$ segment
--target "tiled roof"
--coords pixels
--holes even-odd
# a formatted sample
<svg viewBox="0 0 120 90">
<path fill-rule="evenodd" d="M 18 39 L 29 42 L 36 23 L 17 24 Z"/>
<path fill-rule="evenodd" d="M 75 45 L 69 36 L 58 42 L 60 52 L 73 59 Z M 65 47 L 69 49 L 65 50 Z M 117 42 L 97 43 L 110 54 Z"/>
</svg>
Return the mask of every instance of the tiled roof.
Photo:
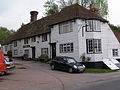
<svg viewBox="0 0 120 90">
<path fill-rule="evenodd" d="M 114 34 L 120 43 L 120 31 L 114 30 L 112 30 Z"/>
<path fill-rule="evenodd" d="M 83 7 L 78 4 L 73 4 L 75 5 L 68 6 L 64 8 L 59 12 L 55 14 L 48 16 L 38 20 L 31 23 L 29 23 L 21 27 L 17 33 L 13 36 L 11 40 L 15 40 L 24 38 L 29 37 L 36 36 L 34 35 L 39 35 L 45 33 L 49 33 L 50 31 L 50 26 L 66 21 L 75 19 L 79 18 L 80 19 L 92 19 L 99 20 L 103 22 L 107 22 L 106 20 L 94 13 L 87 9 Z"/>
</svg>

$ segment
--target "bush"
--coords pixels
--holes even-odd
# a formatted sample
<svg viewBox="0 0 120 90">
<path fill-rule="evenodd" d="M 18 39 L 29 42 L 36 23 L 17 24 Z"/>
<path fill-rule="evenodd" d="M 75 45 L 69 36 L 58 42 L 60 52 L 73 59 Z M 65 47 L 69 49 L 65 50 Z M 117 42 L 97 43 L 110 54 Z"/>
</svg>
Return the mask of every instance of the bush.
<svg viewBox="0 0 120 90">
<path fill-rule="evenodd" d="M 23 60 L 28 60 L 28 54 L 24 54 L 22 57 Z"/>
<path fill-rule="evenodd" d="M 42 62 L 48 62 L 49 60 L 49 56 L 46 54 L 42 54 L 39 58 L 38 56 L 38 60 Z"/>
</svg>

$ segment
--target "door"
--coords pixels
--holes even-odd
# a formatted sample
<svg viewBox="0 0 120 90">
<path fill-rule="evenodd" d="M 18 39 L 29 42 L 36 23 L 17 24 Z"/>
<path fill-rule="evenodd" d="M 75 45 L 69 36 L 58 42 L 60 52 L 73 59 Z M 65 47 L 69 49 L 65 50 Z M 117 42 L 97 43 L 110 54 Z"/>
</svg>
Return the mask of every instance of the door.
<svg viewBox="0 0 120 90">
<path fill-rule="evenodd" d="M 36 54 L 35 53 L 35 47 L 32 47 L 32 58 L 34 59 Z"/>
<path fill-rule="evenodd" d="M 56 57 L 56 43 L 52 43 L 51 45 L 52 49 L 52 58 Z"/>
</svg>

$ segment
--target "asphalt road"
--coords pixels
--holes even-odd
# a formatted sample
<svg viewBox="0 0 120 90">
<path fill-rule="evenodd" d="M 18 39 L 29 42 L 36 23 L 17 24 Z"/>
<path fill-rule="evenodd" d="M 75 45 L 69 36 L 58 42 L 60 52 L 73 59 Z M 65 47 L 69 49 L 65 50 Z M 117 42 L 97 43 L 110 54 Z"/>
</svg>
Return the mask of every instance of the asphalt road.
<svg viewBox="0 0 120 90">
<path fill-rule="evenodd" d="M 120 90 L 120 78 L 116 78 L 118 79 L 109 80 L 105 82 L 104 80 L 104 82 L 96 83 L 92 84 L 94 83 L 78 88 L 73 90 Z"/>
</svg>

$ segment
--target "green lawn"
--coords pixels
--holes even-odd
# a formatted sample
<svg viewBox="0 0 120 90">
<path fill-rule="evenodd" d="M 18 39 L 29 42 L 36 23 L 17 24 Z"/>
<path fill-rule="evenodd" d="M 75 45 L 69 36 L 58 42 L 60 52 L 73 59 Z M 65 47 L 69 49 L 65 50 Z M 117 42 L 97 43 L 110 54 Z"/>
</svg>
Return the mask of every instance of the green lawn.
<svg viewBox="0 0 120 90">
<path fill-rule="evenodd" d="M 90 73 L 105 73 L 114 72 L 118 72 L 118 70 L 114 70 L 106 69 L 97 69 L 87 68 L 86 67 L 85 72 Z"/>
</svg>

